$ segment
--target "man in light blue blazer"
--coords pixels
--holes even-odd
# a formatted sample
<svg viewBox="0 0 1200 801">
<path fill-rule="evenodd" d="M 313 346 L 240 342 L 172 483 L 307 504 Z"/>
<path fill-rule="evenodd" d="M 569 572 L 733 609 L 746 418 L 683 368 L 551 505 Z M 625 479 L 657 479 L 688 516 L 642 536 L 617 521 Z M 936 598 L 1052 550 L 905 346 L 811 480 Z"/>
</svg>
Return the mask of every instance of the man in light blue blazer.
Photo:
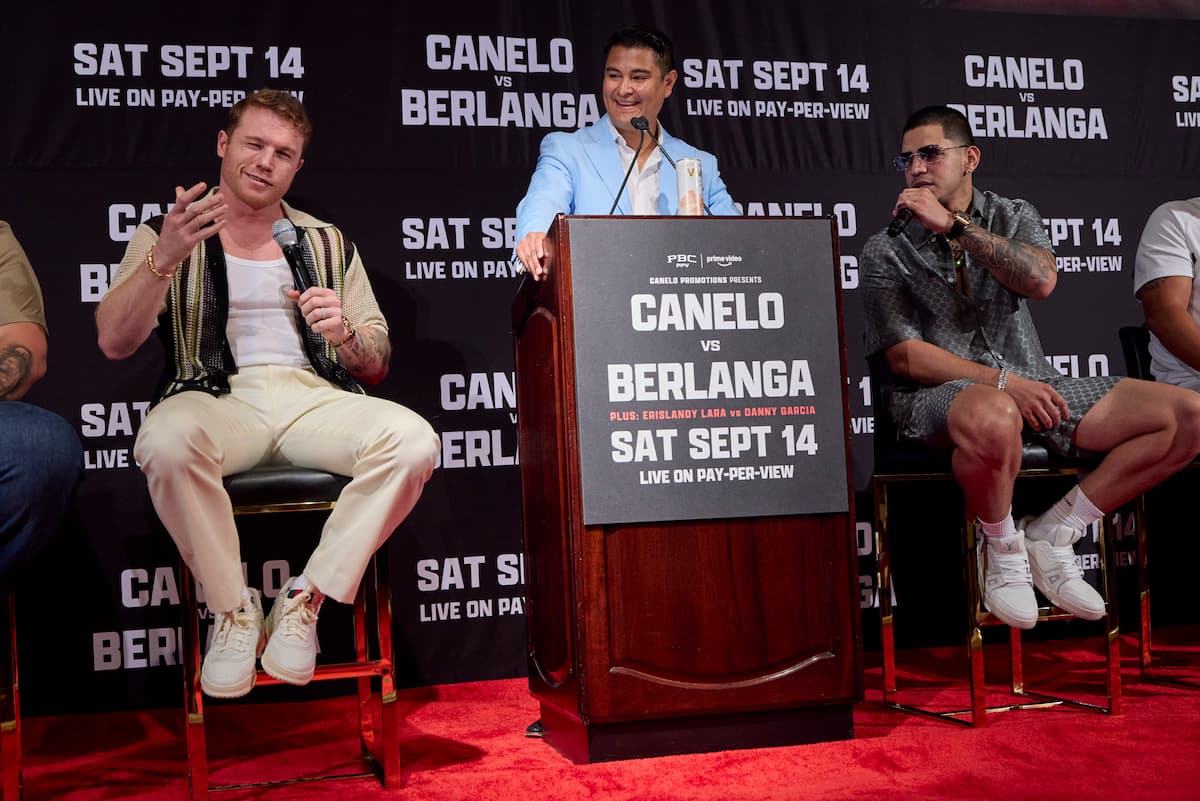
<svg viewBox="0 0 1200 801">
<path fill-rule="evenodd" d="M 607 113 L 593 126 L 572 133 L 552 132 L 542 140 L 538 163 L 526 194 L 517 208 L 517 256 L 534 280 L 540 280 L 550 270 L 552 255 L 544 245 L 545 235 L 556 214 L 613 214 L 672 215 L 679 213 L 676 171 L 652 141 L 656 136 L 672 159 L 691 157 L 700 159 L 704 202 L 712 214 L 739 214 L 719 174 L 716 157 L 666 133 L 659 124 L 658 116 L 677 79 L 672 44 L 664 33 L 641 26 L 621 29 L 612 36 L 606 49 L 602 94 Z M 618 189 L 636 154 L 637 161 L 619 198 Z M 636 118 L 644 118 L 649 125 L 645 135 L 633 125 Z"/>
</svg>

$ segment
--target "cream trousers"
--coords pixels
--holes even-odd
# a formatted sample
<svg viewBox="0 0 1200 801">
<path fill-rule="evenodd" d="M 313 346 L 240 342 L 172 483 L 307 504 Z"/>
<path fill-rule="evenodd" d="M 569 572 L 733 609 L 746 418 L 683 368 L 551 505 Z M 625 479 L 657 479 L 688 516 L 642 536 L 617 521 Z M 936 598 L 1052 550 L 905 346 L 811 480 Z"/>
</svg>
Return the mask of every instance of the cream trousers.
<svg viewBox="0 0 1200 801">
<path fill-rule="evenodd" d="M 303 572 L 320 591 L 340 602 L 352 602 L 370 558 L 414 507 L 435 465 L 441 440 L 428 423 L 416 413 L 393 402 L 342 391 L 308 370 L 279 366 L 253 366 L 230 376 L 231 394 L 215 397 L 202 391 L 188 391 L 166 398 L 149 412 L 140 429 L 133 452 L 147 477 L 154 508 L 192 571 L 203 587 L 209 608 L 220 613 L 239 607 L 244 584 L 238 536 L 231 505 L 221 477 L 264 464 L 291 464 L 325 470 L 351 477 L 322 530 L 320 541 Z"/>
</svg>

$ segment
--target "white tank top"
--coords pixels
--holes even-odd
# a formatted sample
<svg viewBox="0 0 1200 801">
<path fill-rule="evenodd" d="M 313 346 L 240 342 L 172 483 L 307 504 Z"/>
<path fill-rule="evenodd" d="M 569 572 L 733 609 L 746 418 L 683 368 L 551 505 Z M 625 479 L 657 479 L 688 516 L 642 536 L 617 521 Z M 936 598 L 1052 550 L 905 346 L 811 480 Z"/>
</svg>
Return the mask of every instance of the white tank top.
<svg viewBox="0 0 1200 801">
<path fill-rule="evenodd" d="M 229 300 L 226 334 L 236 364 L 240 367 L 267 364 L 311 369 L 311 364 L 305 355 L 296 317 L 296 304 L 284 293 L 294 285 L 286 260 L 249 260 L 225 254 L 228 280 Z"/>
</svg>

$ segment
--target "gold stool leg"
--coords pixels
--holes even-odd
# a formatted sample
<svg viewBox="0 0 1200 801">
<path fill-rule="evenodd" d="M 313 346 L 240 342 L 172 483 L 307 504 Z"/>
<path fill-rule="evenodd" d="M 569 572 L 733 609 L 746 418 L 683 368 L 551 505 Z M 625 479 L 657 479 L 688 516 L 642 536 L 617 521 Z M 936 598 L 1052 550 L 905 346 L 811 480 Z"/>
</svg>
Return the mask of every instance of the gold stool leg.
<svg viewBox="0 0 1200 801">
<path fill-rule="evenodd" d="M 401 785 L 401 768 L 399 742 L 399 708 L 394 675 L 394 658 L 392 602 L 388 557 L 386 553 L 376 557 L 376 577 L 377 621 L 379 648 L 379 658 L 381 662 L 380 690 L 382 763 L 384 776 L 383 783 L 386 790 L 399 790 Z"/>
<path fill-rule="evenodd" d="M 974 514 L 964 504 L 961 541 L 963 549 L 964 578 L 967 591 L 967 639 L 966 643 L 969 662 L 969 672 L 971 723 L 978 728 L 987 724 L 986 680 L 983 647 L 982 615 L 980 611 L 982 604 L 979 577 L 979 562 Z"/>
<path fill-rule="evenodd" d="M 1144 675 L 1151 667 L 1152 642 L 1151 621 L 1151 601 L 1149 579 L 1148 537 L 1146 528 L 1145 501 L 1144 495 L 1137 498 L 1135 511 L 1137 567 L 1139 587 L 1139 662 L 1140 672 Z"/>
<path fill-rule="evenodd" d="M 1009 654 L 1010 686 L 1011 692 L 1015 695 L 1021 695 L 1026 693 L 1024 672 L 1022 632 L 1018 628 L 1009 626 Z M 978 609 L 981 617 L 984 613 L 981 605 Z"/>
<path fill-rule="evenodd" d="M 1109 715 L 1122 715 L 1123 708 L 1120 666 L 1120 642 L 1119 601 L 1115 589 L 1116 580 L 1115 545 L 1116 539 L 1111 515 L 1106 515 L 1101 519 L 1099 544 L 1101 573 L 1101 592 L 1106 606 L 1105 629 L 1106 679 Z M 1142 511 L 1144 504 L 1140 495 L 1135 505 L 1135 524 L 1140 532 L 1143 527 Z"/>
<path fill-rule="evenodd" d="M 1010 684 L 1013 694 L 1021 694 L 1026 691 L 1023 671 L 1023 660 L 1022 637 L 1020 629 L 1009 627 L 1010 673 Z"/>
<path fill-rule="evenodd" d="M 372 758 L 377 748 L 376 725 L 374 707 L 371 691 L 371 677 L 361 676 L 355 680 L 359 718 L 359 729 L 360 743 L 364 757 Z M 355 646 L 355 659 L 357 663 L 364 664 L 370 661 L 366 623 L 366 608 L 370 582 L 372 578 L 369 565 L 368 574 L 364 577 L 355 600 L 353 616 L 353 626 Z"/>
<path fill-rule="evenodd" d="M 201 656 L 199 612 L 195 592 L 195 580 L 181 558 L 179 573 L 179 584 L 184 617 L 182 653 L 185 701 L 185 728 L 188 789 L 188 801 L 205 801 L 208 797 L 208 778 L 203 699 L 199 681 Z"/>
</svg>

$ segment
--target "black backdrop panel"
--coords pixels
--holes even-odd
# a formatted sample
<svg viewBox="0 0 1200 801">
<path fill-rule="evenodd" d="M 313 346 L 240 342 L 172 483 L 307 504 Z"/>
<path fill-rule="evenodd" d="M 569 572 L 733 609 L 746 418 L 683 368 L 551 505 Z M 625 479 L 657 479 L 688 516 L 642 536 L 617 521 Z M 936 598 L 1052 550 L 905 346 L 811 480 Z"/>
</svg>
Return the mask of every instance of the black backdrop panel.
<svg viewBox="0 0 1200 801">
<path fill-rule="evenodd" d="M 416 510 L 387 545 L 393 560 L 400 678 L 418 684 L 513 676 L 524 672 L 523 581 L 509 306 L 518 278 L 508 265 L 515 211 L 547 131 L 589 124 L 601 114 L 600 55 L 608 31 L 635 20 L 663 27 L 676 41 L 680 79 L 662 117 L 669 131 L 717 154 L 731 192 L 751 216 L 832 215 L 838 223 L 864 608 L 873 606 L 869 489 L 873 419 L 862 349 L 857 257 L 866 238 L 885 224 L 902 180 L 888 165 L 907 113 L 925 103 L 961 104 L 975 123 L 983 156 L 978 185 L 1031 200 L 1045 217 L 1062 262 L 1058 290 L 1033 309 L 1054 366 L 1072 374 L 1123 373 L 1115 328 L 1141 319 L 1130 293 L 1132 261 L 1142 224 L 1158 202 L 1193 195 L 1200 161 L 1200 24 L 1195 21 L 985 13 L 912 2 L 727 4 L 704 0 L 586 4 L 533 0 L 466 6 L 348 1 L 340 3 L 267 2 L 221 15 L 134 2 L 109 10 L 90 3 L 23 4 L 0 18 L 0 181 L 6 196 L 0 215 L 12 223 L 43 282 L 51 331 L 51 371 L 30 396 L 76 424 L 88 455 L 88 475 L 66 529 L 35 565 L 19 598 L 25 708 L 32 714 L 174 704 L 178 690 L 175 549 L 156 523 L 130 450 L 159 368 L 154 343 L 123 363 L 107 363 L 95 344 L 93 310 L 136 222 L 166 209 L 176 185 L 217 179 L 216 134 L 237 94 L 268 84 L 303 93 L 316 133 L 290 198 L 299 207 L 337 222 L 360 247 L 391 329 L 395 352 L 391 375 L 374 391 L 423 413 L 443 435 L 442 461 Z M 319 520 L 264 522 L 244 551 L 250 583 L 272 589 L 283 572 L 301 567 Z M 321 640 L 331 653 L 345 641 L 339 616 L 327 613 Z M 925 580 L 896 572 L 900 592 Z"/>
</svg>

